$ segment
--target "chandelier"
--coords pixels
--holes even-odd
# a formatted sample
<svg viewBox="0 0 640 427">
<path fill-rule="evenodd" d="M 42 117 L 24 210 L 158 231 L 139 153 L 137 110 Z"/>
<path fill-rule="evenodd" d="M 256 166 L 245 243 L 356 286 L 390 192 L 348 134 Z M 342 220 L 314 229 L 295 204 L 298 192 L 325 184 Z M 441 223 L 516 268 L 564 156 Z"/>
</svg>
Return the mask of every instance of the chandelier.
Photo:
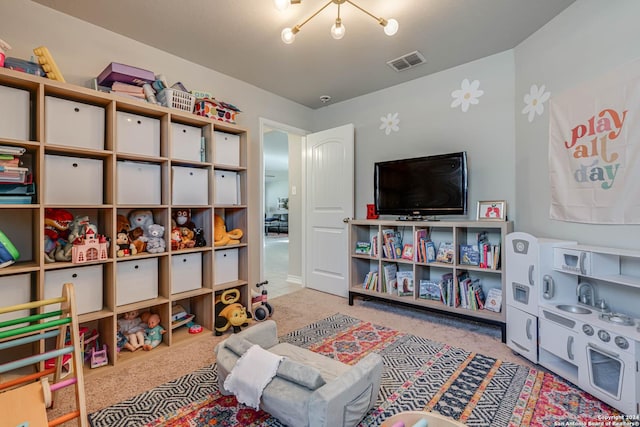
<svg viewBox="0 0 640 427">
<path fill-rule="evenodd" d="M 385 34 L 392 36 L 398 31 L 399 23 L 394 19 L 385 19 L 374 15 L 356 4 L 350 0 L 331 0 L 301 23 L 291 28 L 285 28 L 281 33 L 282 41 L 287 44 L 293 43 L 296 35 L 304 25 L 316 16 L 330 5 L 335 4 L 338 6 L 337 17 L 331 29 L 331 34 L 334 39 L 341 39 L 345 33 L 345 28 L 340 17 L 340 8 L 343 3 L 348 3 L 355 7 L 364 13 L 375 19 L 384 29 Z M 279 10 L 285 10 L 290 4 L 300 4 L 302 0 L 274 0 L 275 7 Z"/>
</svg>

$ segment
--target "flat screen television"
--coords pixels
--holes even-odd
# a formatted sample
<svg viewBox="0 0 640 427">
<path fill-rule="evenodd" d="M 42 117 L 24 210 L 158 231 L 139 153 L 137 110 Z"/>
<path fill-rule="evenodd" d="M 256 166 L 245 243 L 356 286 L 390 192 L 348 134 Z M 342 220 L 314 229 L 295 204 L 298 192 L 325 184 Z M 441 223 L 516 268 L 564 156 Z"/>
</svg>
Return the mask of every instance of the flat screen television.
<svg viewBox="0 0 640 427">
<path fill-rule="evenodd" d="M 447 215 L 465 215 L 467 211 L 467 169 L 466 152 L 453 153 L 406 159 L 380 162 L 375 163 L 374 174 L 374 193 L 376 213 L 382 215 L 398 215 L 403 219 L 419 219 L 424 216 Z"/>
</svg>

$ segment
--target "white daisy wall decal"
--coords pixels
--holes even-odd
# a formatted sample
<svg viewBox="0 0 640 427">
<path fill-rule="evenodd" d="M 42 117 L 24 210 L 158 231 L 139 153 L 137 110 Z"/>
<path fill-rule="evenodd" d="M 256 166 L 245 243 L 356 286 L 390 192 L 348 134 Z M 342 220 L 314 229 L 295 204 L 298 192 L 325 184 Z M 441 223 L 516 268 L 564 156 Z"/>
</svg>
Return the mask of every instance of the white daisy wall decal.
<svg viewBox="0 0 640 427">
<path fill-rule="evenodd" d="M 451 108 L 456 108 L 460 105 L 463 112 L 467 112 L 471 104 L 478 104 L 479 102 L 478 98 L 483 95 L 484 91 L 479 90 L 480 81 L 476 80 L 470 83 L 468 79 L 464 79 L 461 84 L 461 88 L 453 91 L 451 95 L 454 99 L 451 104 Z"/>
<path fill-rule="evenodd" d="M 385 134 L 388 135 L 390 134 L 392 130 L 396 132 L 399 131 L 399 124 L 400 120 L 398 117 L 399 114 L 397 113 L 390 113 L 380 118 L 381 122 L 382 122 L 379 128 L 380 130 L 384 130 Z"/>
<path fill-rule="evenodd" d="M 550 97 L 550 92 L 545 91 L 545 85 L 538 86 L 533 84 L 530 89 L 529 93 L 524 95 L 524 100 L 525 106 L 522 111 L 522 114 L 528 114 L 528 120 L 531 124 L 536 115 L 542 115 L 544 111 L 544 104 Z"/>
</svg>

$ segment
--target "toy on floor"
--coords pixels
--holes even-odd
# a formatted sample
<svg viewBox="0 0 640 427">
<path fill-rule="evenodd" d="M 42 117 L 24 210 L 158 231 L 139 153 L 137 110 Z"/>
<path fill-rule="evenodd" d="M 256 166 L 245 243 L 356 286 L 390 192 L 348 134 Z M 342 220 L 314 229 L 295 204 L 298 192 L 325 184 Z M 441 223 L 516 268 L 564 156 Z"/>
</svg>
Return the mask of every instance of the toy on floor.
<svg viewBox="0 0 640 427">
<path fill-rule="evenodd" d="M 243 235 L 243 231 L 241 229 L 237 228 L 227 232 L 225 223 L 223 218 L 216 214 L 214 217 L 214 246 L 223 246 L 228 245 L 239 244 L 241 239 Z"/>
<path fill-rule="evenodd" d="M 272 305 L 267 302 L 268 296 L 268 292 L 264 286 L 268 284 L 267 280 L 256 284 L 256 288 L 263 287 L 261 293 L 258 293 L 252 290 L 252 301 L 253 317 L 258 321 L 264 321 L 273 314 L 273 309 Z"/>
<path fill-rule="evenodd" d="M 56 80 L 62 82 L 66 82 L 62 74 L 52 56 L 48 50 L 45 46 L 41 46 L 34 49 L 33 51 L 38 58 L 38 61 L 41 65 L 43 69 L 46 73 L 49 79 Z"/>
<path fill-rule="evenodd" d="M 137 310 L 125 312 L 122 318 L 118 319 L 118 330 L 126 337 L 131 348 L 124 346 L 131 351 L 134 351 L 140 348 L 144 345 L 145 336 L 144 334 L 145 326 Z"/>
<path fill-rule="evenodd" d="M 147 351 L 151 350 L 159 345 L 162 341 L 162 336 L 166 331 L 160 324 L 160 319 L 159 315 L 155 314 L 151 314 L 147 320 L 148 327 L 145 330 L 145 336 L 143 348 L 146 352 Z"/>
<path fill-rule="evenodd" d="M 216 297 L 215 308 L 216 315 L 215 320 L 215 335 L 219 336 L 232 327 L 233 333 L 240 332 L 242 326 L 248 326 L 248 321 L 251 317 L 251 313 L 241 304 L 237 302 L 240 298 L 240 291 L 234 288 L 226 290 Z"/>
<path fill-rule="evenodd" d="M 15 247 L 8 237 L 0 230 L 0 268 L 6 267 L 14 263 L 18 260 L 20 256 L 19 251 Z"/>
</svg>

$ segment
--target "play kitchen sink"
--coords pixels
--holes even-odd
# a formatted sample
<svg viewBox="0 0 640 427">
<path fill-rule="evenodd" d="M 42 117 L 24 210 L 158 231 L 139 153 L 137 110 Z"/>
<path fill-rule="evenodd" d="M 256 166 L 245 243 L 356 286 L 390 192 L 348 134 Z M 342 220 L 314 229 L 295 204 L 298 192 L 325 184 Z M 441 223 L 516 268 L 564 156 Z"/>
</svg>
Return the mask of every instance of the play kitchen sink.
<svg viewBox="0 0 640 427">
<path fill-rule="evenodd" d="M 577 314 L 590 314 L 593 312 L 589 309 L 584 307 L 574 305 L 566 304 L 561 304 L 556 306 L 557 309 L 567 312 Z"/>
</svg>

